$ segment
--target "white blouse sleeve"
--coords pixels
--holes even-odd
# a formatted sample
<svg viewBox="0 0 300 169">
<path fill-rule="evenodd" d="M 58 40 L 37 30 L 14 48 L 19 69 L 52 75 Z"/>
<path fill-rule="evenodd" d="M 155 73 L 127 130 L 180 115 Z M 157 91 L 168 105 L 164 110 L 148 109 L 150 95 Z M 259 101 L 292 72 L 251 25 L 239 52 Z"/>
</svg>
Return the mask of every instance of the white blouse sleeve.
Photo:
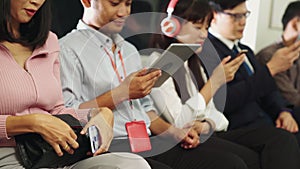
<svg viewBox="0 0 300 169">
<path fill-rule="evenodd" d="M 206 108 L 206 104 L 204 99 L 202 95 L 199 93 L 193 96 L 189 99 L 187 100 L 185 104 L 183 104 L 175 89 L 175 86 L 172 78 L 169 78 L 163 85 L 158 88 L 153 88 L 152 93 L 151 91 L 151 96 L 159 112 L 171 123 L 180 128 L 184 126 L 186 124 L 194 120 L 198 117 L 203 117 L 205 116 L 204 111 Z"/>
</svg>

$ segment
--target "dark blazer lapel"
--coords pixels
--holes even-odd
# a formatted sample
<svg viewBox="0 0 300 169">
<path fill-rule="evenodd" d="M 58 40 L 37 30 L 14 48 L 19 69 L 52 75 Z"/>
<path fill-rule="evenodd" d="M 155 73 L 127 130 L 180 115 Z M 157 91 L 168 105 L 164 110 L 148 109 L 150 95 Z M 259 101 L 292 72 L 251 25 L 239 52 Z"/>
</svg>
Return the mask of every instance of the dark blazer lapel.
<svg viewBox="0 0 300 169">
<path fill-rule="evenodd" d="M 209 33 L 208 37 L 209 39 L 212 43 L 216 49 L 216 50 L 218 53 L 220 58 L 222 59 L 229 55 L 231 55 L 232 57 L 233 53 L 222 41 L 221 41 L 217 38 L 211 34 Z"/>
</svg>

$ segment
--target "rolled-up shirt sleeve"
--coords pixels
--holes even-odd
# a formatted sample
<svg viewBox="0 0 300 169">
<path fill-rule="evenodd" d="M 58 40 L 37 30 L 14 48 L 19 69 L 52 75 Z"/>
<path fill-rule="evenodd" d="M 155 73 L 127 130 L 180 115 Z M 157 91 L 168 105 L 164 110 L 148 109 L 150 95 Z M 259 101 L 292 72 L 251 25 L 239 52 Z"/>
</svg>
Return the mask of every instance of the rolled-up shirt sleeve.
<svg viewBox="0 0 300 169">
<path fill-rule="evenodd" d="M 150 95 L 148 95 L 140 99 L 141 104 L 145 111 L 146 112 L 152 111 L 157 112 L 157 110 L 154 105 L 152 98 L 151 99 Z"/>
</svg>

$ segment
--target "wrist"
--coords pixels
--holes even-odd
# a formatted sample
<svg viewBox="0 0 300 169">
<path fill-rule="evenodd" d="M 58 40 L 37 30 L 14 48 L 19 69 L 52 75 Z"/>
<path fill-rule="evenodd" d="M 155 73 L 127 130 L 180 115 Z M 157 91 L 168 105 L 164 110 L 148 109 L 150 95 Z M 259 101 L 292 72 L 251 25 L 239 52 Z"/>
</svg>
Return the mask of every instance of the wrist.
<svg viewBox="0 0 300 169">
<path fill-rule="evenodd" d="M 276 75 L 278 72 L 275 66 L 271 65 L 273 64 L 269 62 L 266 64 L 268 68 L 271 75 L 272 76 Z"/>
<path fill-rule="evenodd" d="M 279 115 L 279 117 L 290 116 L 292 114 L 290 112 L 286 111 L 282 111 Z"/>
<path fill-rule="evenodd" d="M 125 90 L 121 87 L 123 86 L 119 86 L 115 88 L 110 91 L 111 98 L 114 105 L 117 105 L 124 101 L 129 99 L 128 91 L 127 93 Z M 109 107 L 109 108 L 113 109 L 110 107 Z M 107 105 L 102 105 L 105 106 Z"/>
<path fill-rule="evenodd" d="M 209 134 L 213 132 L 214 132 L 215 128 L 215 123 L 210 119 L 206 119 L 202 121 L 206 124 L 205 128 L 206 126 L 205 131 L 208 132 L 204 134 Z"/>
<path fill-rule="evenodd" d="M 100 113 L 103 118 L 113 122 L 114 118 L 114 114 L 113 114 L 112 110 L 106 107 L 102 107 L 99 109 L 97 109 L 97 114 Z"/>
<path fill-rule="evenodd" d="M 129 95 L 129 89 L 123 89 L 121 85 L 112 90 L 111 94 L 113 99 L 113 100 L 117 100 L 117 103 L 119 103 L 129 99 L 130 98 Z M 128 92 L 125 92 L 126 91 Z"/>
<path fill-rule="evenodd" d="M 168 129 L 167 129 L 165 134 L 169 136 L 173 136 L 177 134 L 175 133 L 178 132 L 177 128 L 172 125 L 170 125 Z"/>
<path fill-rule="evenodd" d="M 225 78 L 225 77 L 218 76 L 220 77 L 218 77 L 213 74 L 212 75 L 208 80 L 209 82 L 210 80 L 210 84 L 211 82 L 214 86 L 219 87 L 225 83 L 226 83 Z"/>
<path fill-rule="evenodd" d="M 201 134 L 204 126 L 203 125 L 202 121 L 204 120 L 198 121 L 200 120 L 195 120 L 197 121 L 194 121 L 193 129 L 197 131 L 198 134 Z"/>
<path fill-rule="evenodd" d="M 42 133 L 42 131 L 47 130 L 47 126 L 45 125 L 49 120 L 48 116 L 52 116 L 53 117 L 52 115 L 48 114 L 47 115 L 43 114 L 32 114 L 32 117 L 27 118 L 30 120 L 25 120 L 32 124 L 26 126 L 32 130 L 32 132 L 37 133 Z"/>
<path fill-rule="evenodd" d="M 218 79 L 210 78 L 207 82 L 211 89 L 212 96 L 220 87 L 221 87 L 223 83 L 222 83 L 220 79 Z"/>
<path fill-rule="evenodd" d="M 38 129 L 41 127 L 36 126 L 40 124 L 40 121 L 38 121 L 38 117 L 36 117 L 36 114 L 29 114 L 31 115 L 13 116 L 8 116 L 6 120 L 6 126 L 7 134 L 8 136 L 12 136 L 25 133 L 29 133 L 38 132 Z"/>
</svg>

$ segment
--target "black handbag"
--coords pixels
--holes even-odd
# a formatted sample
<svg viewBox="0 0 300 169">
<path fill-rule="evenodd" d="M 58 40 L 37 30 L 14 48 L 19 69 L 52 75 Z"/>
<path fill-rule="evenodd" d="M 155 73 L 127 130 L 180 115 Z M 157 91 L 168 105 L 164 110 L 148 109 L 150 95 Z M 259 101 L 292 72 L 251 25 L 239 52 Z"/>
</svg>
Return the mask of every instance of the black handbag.
<svg viewBox="0 0 300 169">
<path fill-rule="evenodd" d="M 74 163 L 89 157 L 86 153 L 91 151 L 89 139 L 87 135 L 81 135 L 80 132 L 82 129 L 80 122 L 72 116 L 68 114 L 54 115 L 57 117 L 69 124 L 76 134 L 77 136 L 77 141 L 79 144 L 79 148 L 75 149 L 72 155 L 68 153 L 63 150 L 64 154 L 63 156 L 59 157 L 54 150 L 51 145 L 42 138 L 39 134 L 33 133 L 19 135 L 15 136 L 17 152 L 21 161 L 23 166 L 27 169 L 36 169 L 45 167 L 46 168 L 56 168 L 70 165 Z"/>
</svg>

